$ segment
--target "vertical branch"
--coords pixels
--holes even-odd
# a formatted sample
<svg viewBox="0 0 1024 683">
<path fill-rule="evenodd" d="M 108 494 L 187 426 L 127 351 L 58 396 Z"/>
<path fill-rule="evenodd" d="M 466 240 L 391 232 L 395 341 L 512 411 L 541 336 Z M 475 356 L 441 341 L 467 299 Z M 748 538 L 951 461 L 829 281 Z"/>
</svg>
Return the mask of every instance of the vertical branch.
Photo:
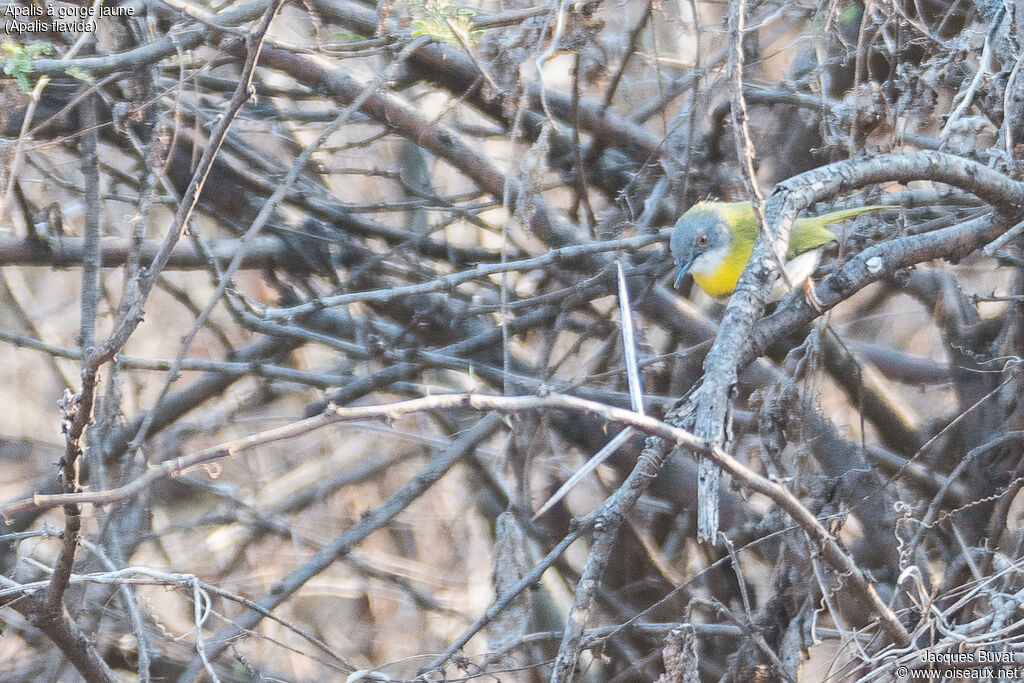
<svg viewBox="0 0 1024 683">
<path fill-rule="evenodd" d="M 84 179 L 85 223 L 85 256 L 82 269 L 81 320 L 79 343 L 83 350 L 83 392 L 76 396 L 65 395 L 61 406 L 64 411 L 63 431 L 65 438 L 65 452 L 59 464 L 62 487 L 65 493 L 79 493 L 79 475 L 82 458 L 84 454 L 83 435 L 91 419 L 96 377 L 87 367 L 95 345 L 95 320 L 99 296 L 99 187 L 97 147 L 98 143 L 96 104 L 94 96 L 90 95 L 85 98 L 82 108 L 83 125 L 86 131 L 81 140 L 82 170 Z M 46 612 L 55 616 L 61 613 L 64 594 L 67 588 L 80 538 L 81 520 L 81 506 L 77 504 L 64 505 L 65 524 L 61 546 L 44 602 Z"/>
<path fill-rule="evenodd" d="M 79 394 L 66 393 L 60 404 L 63 414 L 62 429 L 65 439 L 65 452 L 59 463 L 63 493 L 80 492 L 79 473 L 84 451 L 84 437 L 92 417 L 100 366 L 120 350 L 142 319 L 142 306 L 156 281 L 195 206 L 207 175 L 231 122 L 250 94 L 251 81 L 264 35 L 281 2 L 277 0 L 267 11 L 249 51 L 243 78 L 229 108 L 215 131 L 162 248 L 140 283 L 130 310 L 120 320 L 117 329 L 98 350 L 95 339 L 95 319 L 99 296 L 99 189 L 97 148 L 98 144 L 96 102 L 92 97 L 87 98 L 83 110 L 84 135 L 82 145 L 86 208 L 85 255 L 82 274 L 81 319 L 80 343 L 83 348 L 82 386 Z M 92 647 L 77 629 L 64 610 L 63 599 L 68 586 L 81 534 L 81 506 L 74 502 L 63 506 L 65 524 L 61 545 L 50 582 L 35 618 L 44 632 L 53 631 L 88 651 L 80 656 L 81 664 L 69 656 L 83 674 L 91 680 L 109 680 L 109 672 Z"/>
<path fill-rule="evenodd" d="M 729 15 L 729 32 L 730 36 L 729 65 L 731 109 L 737 153 L 745 181 L 752 195 L 752 200 L 760 234 L 767 237 L 763 205 L 763 195 L 758 185 L 754 166 L 755 152 L 749 133 L 748 118 L 743 91 L 743 48 L 745 0 L 731 0 Z M 717 467 L 705 458 L 699 461 L 698 482 L 698 540 L 714 542 L 719 526 L 718 503 L 718 487 L 720 475 Z M 695 427 L 697 436 L 716 446 L 726 448 L 728 439 L 725 426 L 728 413 L 728 406 L 712 406 L 713 401 L 709 400 L 698 403 L 697 421 Z M 724 393 L 727 397 L 735 382 L 734 368 L 730 377 L 727 373 L 723 378 L 727 384 Z M 785 256 L 784 249 L 779 253 L 779 242 L 769 242 L 774 248 L 770 249 L 781 264 Z M 760 309 L 756 307 L 751 312 L 756 316 L 760 314 Z M 713 371 L 713 366 L 707 363 L 706 368 Z M 701 388 L 707 383 L 707 376 Z"/>
<path fill-rule="evenodd" d="M 581 56 L 577 51 L 574 56 L 574 63 L 572 79 L 572 142 L 574 162 L 576 169 L 575 179 L 577 199 L 583 207 L 587 225 L 591 237 L 596 239 L 596 233 L 597 219 L 589 198 L 586 168 L 581 148 L 579 107 L 580 103 L 580 78 Z"/>
<path fill-rule="evenodd" d="M 729 54 L 728 66 L 731 114 L 734 130 L 734 139 L 744 181 L 752 195 L 752 199 L 758 218 L 758 226 L 763 232 L 764 222 L 764 214 L 760 207 L 765 199 L 756 180 L 756 172 L 754 164 L 756 153 L 750 135 L 748 117 L 743 89 L 743 76 L 744 62 L 743 43 L 745 31 L 745 0 L 731 0 L 728 19 L 729 27 Z"/>
<path fill-rule="evenodd" d="M 681 165 L 684 170 L 683 197 L 687 197 L 690 191 L 691 177 L 689 171 L 697 136 L 693 132 L 697 130 L 697 109 L 696 105 L 702 78 L 698 75 L 692 79 L 690 101 L 688 105 L 688 136 L 682 154 Z M 701 34 L 702 28 L 699 16 L 696 0 L 687 0 L 693 17 L 694 62 L 693 69 L 693 74 L 700 74 L 704 68 L 701 51 Z M 656 31 L 651 33 L 656 35 Z"/>
<path fill-rule="evenodd" d="M 98 162 L 97 102 L 96 96 L 91 94 L 86 96 L 82 104 L 82 118 L 85 131 L 81 141 L 85 212 L 84 247 L 84 255 L 82 271 L 81 322 L 79 343 L 87 356 L 95 344 L 95 321 L 99 299 L 101 295 L 99 284 L 100 264 L 100 210 Z"/>
</svg>

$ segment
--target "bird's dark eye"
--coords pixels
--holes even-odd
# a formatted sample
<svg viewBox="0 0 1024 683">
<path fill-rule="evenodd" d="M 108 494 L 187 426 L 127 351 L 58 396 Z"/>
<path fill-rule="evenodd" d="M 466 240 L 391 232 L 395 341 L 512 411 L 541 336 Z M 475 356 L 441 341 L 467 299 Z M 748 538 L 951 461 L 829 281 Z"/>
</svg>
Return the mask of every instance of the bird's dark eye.
<svg viewBox="0 0 1024 683">
<path fill-rule="evenodd" d="M 697 237 L 696 242 L 699 247 L 706 247 L 709 243 L 709 239 L 707 235 L 703 234 L 699 234 Z"/>
</svg>

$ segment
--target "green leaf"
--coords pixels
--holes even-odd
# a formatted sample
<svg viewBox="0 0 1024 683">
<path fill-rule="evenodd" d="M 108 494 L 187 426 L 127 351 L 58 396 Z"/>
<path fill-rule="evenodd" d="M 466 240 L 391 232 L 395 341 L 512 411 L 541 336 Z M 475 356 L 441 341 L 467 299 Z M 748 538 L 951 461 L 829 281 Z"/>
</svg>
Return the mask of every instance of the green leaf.
<svg viewBox="0 0 1024 683">
<path fill-rule="evenodd" d="M 53 52 L 53 45 L 48 42 L 37 42 L 24 45 L 11 41 L 4 41 L 0 46 L 0 64 L 2 64 L 4 73 L 14 78 L 23 92 L 28 92 L 31 87 L 27 75 L 33 71 L 32 62 L 39 57 Z"/>
<path fill-rule="evenodd" d="M 92 85 L 95 81 L 90 73 L 79 67 L 70 67 L 65 70 L 66 74 L 86 83 Z"/>
<path fill-rule="evenodd" d="M 458 46 L 463 45 L 458 36 L 472 45 L 480 32 L 473 29 L 473 22 L 476 13 L 472 9 L 456 6 L 449 0 L 413 0 L 410 4 L 410 10 L 413 17 L 413 35 L 425 35 L 437 40 Z"/>
<path fill-rule="evenodd" d="M 340 29 L 333 32 L 334 37 L 338 40 L 346 42 L 353 42 L 363 39 L 361 35 L 351 31 L 342 29 Z"/>
</svg>

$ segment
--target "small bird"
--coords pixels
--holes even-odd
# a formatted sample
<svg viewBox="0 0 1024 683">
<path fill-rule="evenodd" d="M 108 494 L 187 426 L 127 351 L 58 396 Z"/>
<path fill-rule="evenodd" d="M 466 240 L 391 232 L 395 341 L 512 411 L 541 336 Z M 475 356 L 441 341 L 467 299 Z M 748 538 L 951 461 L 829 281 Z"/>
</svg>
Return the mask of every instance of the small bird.
<svg viewBox="0 0 1024 683">
<path fill-rule="evenodd" d="M 670 249 L 677 266 L 674 286 L 678 287 L 687 272 L 692 274 L 696 283 L 708 294 L 716 298 L 725 298 L 731 295 L 752 252 L 757 233 L 757 224 L 751 201 L 743 201 L 730 203 L 705 201 L 694 205 L 679 218 L 674 227 L 670 241 Z M 823 246 L 837 239 L 826 225 L 869 212 L 883 210 L 883 206 L 866 206 L 836 211 L 819 216 L 797 218 L 792 228 L 787 256 L 786 271 L 790 284 L 804 283 L 809 303 L 815 304 L 813 289 L 809 287 L 810 277 L 817 266 Z M 782 279 L 773 289 L 772 300 L 777 299 L 787 293 L 786 280 Z"/>
</svg>

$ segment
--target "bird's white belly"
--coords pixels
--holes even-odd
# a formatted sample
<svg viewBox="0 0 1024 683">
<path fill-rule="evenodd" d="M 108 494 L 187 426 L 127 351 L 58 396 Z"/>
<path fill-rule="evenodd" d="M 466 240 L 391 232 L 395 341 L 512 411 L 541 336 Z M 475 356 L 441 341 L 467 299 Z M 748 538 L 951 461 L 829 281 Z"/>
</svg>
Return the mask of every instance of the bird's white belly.
<svg viewBox="0 0 1024 683">
<path fill-rule="evenodd" d="M 785 269 L 786 277 L 779 277 L 774 283 L 770 300 L 775 301 L 782 298 L 795 288 L 801 286 L 803 282 L 813 274 L 819 262 L 821 250 L 815 249 L 799 255 L 787 262 Z"/>
</svg>

